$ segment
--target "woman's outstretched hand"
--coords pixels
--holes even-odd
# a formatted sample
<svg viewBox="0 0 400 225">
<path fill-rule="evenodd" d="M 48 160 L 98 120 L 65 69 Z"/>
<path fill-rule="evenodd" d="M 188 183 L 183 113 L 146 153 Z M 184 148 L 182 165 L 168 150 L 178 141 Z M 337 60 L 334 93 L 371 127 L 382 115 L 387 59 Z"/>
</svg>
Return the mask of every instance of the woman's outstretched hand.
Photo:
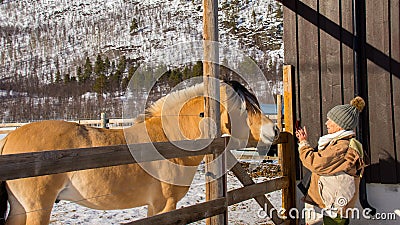
<svg viewBox="0 0 400 225">
<path fill-rule="evenodd" d="M 305 126 L 302 128 L 298 128 L 295 133 L 297 138 L 300 141 L 298 142 L 306 141 L 308 140 L 308 136 L 306 127 Z"/>
</svg>

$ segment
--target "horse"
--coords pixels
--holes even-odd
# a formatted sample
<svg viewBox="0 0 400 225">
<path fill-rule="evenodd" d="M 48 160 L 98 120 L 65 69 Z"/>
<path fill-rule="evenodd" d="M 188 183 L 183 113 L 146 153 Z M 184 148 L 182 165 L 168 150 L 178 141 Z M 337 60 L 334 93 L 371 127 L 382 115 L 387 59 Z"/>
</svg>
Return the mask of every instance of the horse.
<svg viewBox="0 0 400 225">
<path fill-rule="evenodd" d="M 59 200 L 68 200 L 87 207 L 100 210 L 124 209 L 148 205 L 148 216 L 170 211 L 176 209 L 177 202 L 185 196 L 193 179 L 196 169 L 182 171 L 181 167 L 173 167 L 164 162 L 172 163 L 179 166 L 196 168 L 203 159 L 204 155 L 148 162 L 143 165 L 134 164 L 114 166 L 4 181 L 0 184 L 2 196 L 0 200 L 1 216 L 6 215 L 8 201 L 10 208 L 7 218 L 3 218 L 3 223 L 10 225 L 16 224 L 41 225 L 49 223 L 51 211 L 54 203 Z M 194 140 L 202 137 L 203 132 L 200 125 L 204 119 L 200 116 L 204 111 L 204 84 L 199 84 L 177 91 L 173 92 L 158 100 L 146 109 L 145 115 L 138 118 L 131 127 L 124 129 L 112 129 L 96 128 L 65 121 L 44 121 L 31 123 L 23 126 L 10 133 L 0 142 L 0 151 L 1 155 L 52 150 L 57 150 L 138 143 L 153 142 L 162 142 L 174 140 Z M 263 142 L 271 144 L 278 136 L 279 132 L 273 122 L 261 112 L 258 102 L 255 96 L 241 84 L 235 81 L 225 82 L 221 81 L 220 88 L 220 103 L 221 133 L 236 136 L 237 140 L 245 140 L 252 145 Z M 235 123 L 238 128 L 236 133 L 231 132 Z M 185 177 L 183 181 L 175 182 L 177 177 Z"/>
</svg>

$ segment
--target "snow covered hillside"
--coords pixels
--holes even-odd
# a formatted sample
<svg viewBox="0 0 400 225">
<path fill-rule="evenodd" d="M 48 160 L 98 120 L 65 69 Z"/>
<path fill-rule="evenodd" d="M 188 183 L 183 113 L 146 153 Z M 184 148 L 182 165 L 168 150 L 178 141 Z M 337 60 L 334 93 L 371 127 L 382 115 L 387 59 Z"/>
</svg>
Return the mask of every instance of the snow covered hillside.
<svg viewBox="0 0 400 225">
<path fill-rule="evenodd" d="M 202 40 L 202 16 L 203 12 L 201 0 L 111 0 L 107 1 L 91 0 L 76 0 L 14 1 L 2 0 L 0 7 L 0 121 L 27 121 L 47 119 L 62 119 L 97 118 L 100 112 L 106 112 L 112 117 L 121 117 L 121 98 L 127 82 L 137 67 L 164 49 L 180 43 L 198 41 Z M 282 18 L 282 6 L 275 0 L 219 0 L 219 38 L 221 45 L 242 52 L 255 61 L 269 82 L 274 94 L 281 91 L 281 78 L 283 54 L 282 37 L 283 33 Z M 226 61 L 233 66 L 248 64 L 246 60 L 231 55 L 226 58 L 221 58 L 221 62 Z M 95 71 L 100 56 L 106 67 L 104 74 Z M 82 83 L 82 74 L 86 74 L 88 64 L 91 74 L 90 82 Z M 167 55 L 163 66 L 173 68 L 183 65 L 171 65 Z M 193 73 L 196 62 L 191 63 Z M 103 91 L 109 86 L 109 91 Z"/>
<path fill-rule="evenodd" d="M 202 40 L 202 0 L 173 0 L 169 1 L 153 0 L 136 1 L 120 0 L 101 1 L 97 0 L 46 0 L 44 1 L 4 1 L 0 6 L 0 78 L 19 76 L 39 76 L 40 80 L 49 81 L 57 69 L 66 72 L 74 73 L 77 65 L 82 63 L 87 56 L 94 58 L 100 52 L 108 56 L 112 59 L 124 54 L 131 59 L 143 60 L 158 50 L 180 42 Z M 235 47 L 244 51 L 262 66 L 269 67 L 282 60 L 281 41 L 283 31 L 281 6 L 274 0 L 220 0 L 219 11 L 220 40 L 222 44 Z"/>
</svg>

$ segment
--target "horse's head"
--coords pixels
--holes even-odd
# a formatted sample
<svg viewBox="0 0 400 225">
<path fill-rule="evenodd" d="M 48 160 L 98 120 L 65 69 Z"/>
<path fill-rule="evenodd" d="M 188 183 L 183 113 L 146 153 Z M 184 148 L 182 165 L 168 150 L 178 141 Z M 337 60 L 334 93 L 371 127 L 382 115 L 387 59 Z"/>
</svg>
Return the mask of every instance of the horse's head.
<svg viewBox="0 0 400 225">
<path fill-rule="evenodd" d="M 248 145 L 255 146 L 259 143 L 270 145 L 278 138 L 279 132 L 273 121 L 264 115 L 261 110 L 256 96 L 253 94 L 237 81 L 226 81 L 221 86 L 221 102 L 223 106 L 221 109 L 221 120 L 222 132 L 230 134 L 234 138 L 240 140 L 247 141 Z"/>
<path fill-rule="evenodd" d="M 182 90 L 173 92 L 157 101 L 146 110 L 146 124 L 151 141 L 168 141 L 203 138 L 201 122 L 203 119 L 200 115 L 204 113 L 204 87 L 202 83 Z M 220 91 L 221 130 L 223 134 L 228 134 L 235 139 L 253 146 L 255 146 L 260 142 L 267 144 L 271 144 L 276 139 L 279 132 L 273 122 L 269 118 L 262 114 L 256 97 L 237 81 L 230 81 L 228 82 L 221 82 Z"/>
</svg>

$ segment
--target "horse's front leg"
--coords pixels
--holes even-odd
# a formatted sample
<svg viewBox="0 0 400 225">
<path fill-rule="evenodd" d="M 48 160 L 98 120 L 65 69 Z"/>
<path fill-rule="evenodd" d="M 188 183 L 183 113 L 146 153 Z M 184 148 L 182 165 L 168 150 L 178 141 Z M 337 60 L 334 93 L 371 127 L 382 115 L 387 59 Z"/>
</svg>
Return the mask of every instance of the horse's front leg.
<svg viewBox="0 0 400 225">
<path fill-rule="evenodd" d="M 154 201 L 154 202 L 148 205 L 148 210 L 147 215 L 148 217 L 161 213 L 165 207 L 165 201 Z"/>
<path fill-rule="evenodd" d="M 179 186 L 171 184 L 163 183 L 162 184 L 162 191 L 164 198 L 166 201 L 164 208 L 158 213 L 161 213 L 168 212 L 176 209 L 176 206 L 178 202 L 179 201 L 183 198 L 189 189 L 189 187 L 187 186 Z"/>
<path fill-rule="evenodd" d="M 171 211 L 176 209 L 176 207 L 178 200 L 176 198 L 172 197 L 171 197 L 167 199 L 165 206 L 160 213 L 163 213 Z"/>
</svg>

